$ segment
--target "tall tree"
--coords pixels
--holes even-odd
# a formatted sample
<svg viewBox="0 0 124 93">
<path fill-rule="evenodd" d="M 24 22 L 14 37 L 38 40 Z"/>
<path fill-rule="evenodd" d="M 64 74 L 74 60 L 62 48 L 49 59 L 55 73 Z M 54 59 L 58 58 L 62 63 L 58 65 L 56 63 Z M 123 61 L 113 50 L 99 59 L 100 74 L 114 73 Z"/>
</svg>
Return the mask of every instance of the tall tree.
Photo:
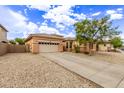
<svg viewBox="0 0 124 93">
<path fill-rule="evenodd" d="M 105 16 L 107 17 L 104 17 L 100 19 L 96 19 L 90 20 L 86 19 L 81 21 L 82 22 L 78 22 L 74 24 L 76 33 L 76 38 L 79 43 L 80 46 L 82 43 L 89 42 L 90 44 L 90 49 L 92 44 L 92 43 L 100 41 L 104 41 L 104 39 L 109 38 L 111 38 L 115 36 L 120 34 L 120 31 L 116 30 L 119 28 L 117 27 L 113 27 L 112 25 L 112 21 L 110 21 L 110 17 L 109 16 Z"/>
</svg>

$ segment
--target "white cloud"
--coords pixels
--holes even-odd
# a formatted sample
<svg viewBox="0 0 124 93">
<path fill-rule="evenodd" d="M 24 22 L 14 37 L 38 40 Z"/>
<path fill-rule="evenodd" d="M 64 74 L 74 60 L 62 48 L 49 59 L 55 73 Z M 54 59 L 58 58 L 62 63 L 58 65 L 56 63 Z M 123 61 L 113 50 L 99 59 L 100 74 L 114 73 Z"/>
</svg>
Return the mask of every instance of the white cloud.
<svg viewBox="0 0 124 93">
<path fill-rule="evenodd" d="M 60 30 L 64 30 L 65 28 L 66 27 L 62 24 L 60 24 L 56 23 L 56 27 L 60 29 Z"/>
<path fill-rule="evenodd" d="M 110 15 L 110 20 L 122 19 L 123 18 L 123 14 L 119 12 L 123 9 L 120 8 L 116 10 L 107 10 L 106 13 L 108 15 Z"/>
<path fill-rule="evenodd" d="M 67 35 L 64 36 L 66 37 L 75 37 L 75 34 L 72 32 L 71 32 Z"/>
<path fill-rule="evenodd" d="M 54 28 L 46 26 L 40 26 L 39 29 L 40 33 L 53 34 L 60 34 L 58 30 Z"/>
<path fill-rule="evenodd" d="M 80 14 L 72 13 L 71 15 L 75 17 L 76 20 L 81 20 L 86 19 L 86 15 L 82 13 Z"/>
<path fill-rule="evenodd" d="M 86 19 L 91 20 L 94 19 L 90 17 Z"/>
<path fill-rule="evenodd" d="M 23 10 L 25 11 L 24 12 L 27 17 L 27 8 Z"/>
<path fill-rule="evenodd" d="M 28 5 L 30 6 L 26 6 L 30 9 L 36 9 L 42 11 L 47 11 L 52 7 L 49 5 Z"/>
<path fill-rule="evenodd" d="M 37 27 L 36 24 L 32 23 L 33 22 L 28 22 L 28 18 L 27 18 L 23 15 L 17 12 L 15 12 L 6 7 L 2 6 L 0 6 L 0 12 L 1 10 L 0 15 L 0 23 L 6 27 L 9 32 L 8 33 L 8 39 L 14 39 L 16 37 L 27 37 L 28 34 L 35 32 L 38 32 L 36 31 L 35 31 Z"/>
<path fill-rule="evenodd" d="M 38 28 L 38 27 L 35 23 L 29 22 L 27 26 L 28 30 L 32 32 L 35 32 Z"/>
<path fill-rule="evenodd" d="M 97 16 L 101 14 L 101 12 L 97 12 L 93 14 L 91 15 L 93 16 Z"/>
<path fill-rule="evenodd" d="M 24 38 L 24 37 L 26 38 L 29 34 L 33 33 L 37 33 L 41 32 L 39 33 L 55 34 L 64 35 L 65 37 L 65 34 L 60 33 L 60 31 L 61 30 L 63 30 L 65 29 L 65 25 L 61 24 L 62 23 L 67 24 L 68 26 L 68 22 L 70 24 L 71 22 L 71 24 L 75 21 L 68 16 L 63 14 L 62 13 L 61 17 L 58 21 L 53 18 L 52 20 L 56 21 L 59 23 L 57 24 L 56 25 L 60 30 L 58 30 L 57 29 L 52 27 L 48 27 L 48 24 L 46 19 L 43 23 L 38 24 L 38 25 L 34 23 L 28 20 L 28 18 L 27 18 L 23 15 L 17 12 L 13 11 L 6 7 L 2 6 L 0 6 L 0 23 L 4 25 L 8 30 L 9 31 L 8 34 L 8 39 L 13 39 L 17 37 L 21 37 Z M 69 12 L 67 12 L 64 10 L 66 14 L 69 14 Z M 39 27 L 37 26 L 40 25 L 42 26 Z M 69 9 L 68 11 L 70 11 Z M 58 17 L 58 14 L 57 16 Z"/>
<path fill-rule="evenodd" d="M 29 20 L 27 18 L 22 15 L 20 14 L 22 13 L 18 13 L 11 10 L 9 10 L 10 15 L 12 16 L 19 21 L 25 20 Z"/>
<path fill-rule="evenodd" d="M 37 9 L 41 11 L 48 11 L 43 16 L 45 20 L 43 23 L 39 22 L 36 23 L 36 24 L 30 21 L 29 20 L 28 18 L 19 12 L 16 12 L 12 10 L 7 7 L 3 6 L 0 6 L 0 23 L 5 26 L 8 30 L 8 39 L 13 39 L 17 37 L 22 37 L 22 38 L 26 37 L 30 34 L 33 33 L 37 33 L 41 32 L 42 33 L 53 34 L 57 34 L 67 36 L 74 37 L 73 31 L 69 31 L 68 28 L 68 27 L 73 26 L 73 24 L 79 20 L 85 19 L 86 17 L 86 15 L 82 13 L 80 14 L 74 13 L 74 11 L 72 9 L 73 6 L 67 5 L 69 6 L 56 6 L 58 7 L 51 6 L 51 8 L 48 6 L 40 7 L 42 6 L 30 6 L 30 9 Z M 49 25 L 47 21 L 47 19 L 49 19 L 53 22 L 55 23 L 55 27 L 49 27 Z M 27 15 L 27 9 L 24 9 L 25 14 Z M 65 31 L 68 33 L 69 32 L 70 33 L 67 35 L 62 33 L 66 32 Z M 40 27 L 38 26 L 39 24 L 40 26 Z M 62 32 L 63 30 L 64 32 Z"/>
<path fill-rule="evenodd" d="M 60 31 L 58 29 L 51 27 L 41 25 L 39 28 L 40 33 L 50 34 L 54 34 L 61 35 L 65 37 L 67 36 L 67 35 L 68 34 L 60 33 Z M 73 35 L 68 35 L 68 36 L 72 36 Z"/>
<path fill-rule="evenodd" d="M 73 6 L 60 6 L 56 7 L 52 9 L 51 9 L 44 15 L 42 16 L 46 19 L 50 19 L 51 21 L 56 23 L 59 24 L 61 23 L 65 25 L 71 25 L 75 23 L 75 20 L 74 19 L 70 17 L 71 11 L 72 13 L 71 7 Z"/>
<path fill-rule="evenodd" d="M 50 29 L 46 31 L 49 31 L 46 33 L 51 33 L 52 31 L 52 33 L 56 32 L 54 33 L 59 34 L 61 33 L 59 32 L 65 31 L 65 29 L 73 25 L 76 21 L 76 19 L 69 17 L 72 16 L 76 16 L 77 18 L 78 14 L 77 15 L 72 12 L 74 11 L 70 8 L 74 7 L 69 5 L 67 6 L 68 5 L 65 6 L 64 4 L 63 6 L 59 6 L 55 7 L 54 8 L 49 10 L 45 15 L 43 15 L 41 16 L 45 19 L 50 19 L 52 23 L 53 22 L 54 23 L 56 28 L 60 30 L 59 31 L 55 29 L 51 29 L 50 27 L 45 27 L 41 26 L 44 27 L 41 29 Z M 66 36 L 65 35 L 65 34 L 61 34 L 62 35 Z"/>
<path fill-rule="evenodd" d="M 47 20 L 46 20 L 40 25 L 47 26 L 48 25 L 47 22 Z"/>
<path fill-rule="evenodd" d="M 109 14 L 115 14 L 117 12 L 114 10 L 107 10 L 106 13 Z"/>
<path fill-rule="evenodd" d="M 63 5 L 55 7 L 54 8 L 49 10 L 50 13 L 58 14 L 57 13 L 61 15 L 68 15 L 72 12 L 71 8 L 74 6 L 71 5 Z"/>
<path fill-rule="evenodd" d="M 123 10 L 123 8 L 119 8 L 116 10 L 121 11 Z"/>
<path fill-rule="evenodd" d="M 124 32 L 119 35 L 124 41 Z"/>
<path fill-rule="evenodd" d="M 112 14 L 111 16 L 111 20 L 118 19 L 122 19 L 123 18 L 123 14 Z"/>
<path fill-rule="evenodd" d="M 43 15 L 41 16 L 45 19 L 50 19 L 51 21 L 52 22 L 56 24 L 56 28 L 60 28 L 58 29 L 63 30 L 68 27 L 73 25 L 74 23 L 78 21 L 86 18 L 86 15 L 82 13 L 80 14 L 74 13 L 74 10 L 73 12 L 72 7 L 73 7 L 75 6 L 67 5 L 60 5 L 62 6 L 58 6 L 51 9 L 46 13 Z"/>
<path fill-rule="evenodd" d="M 73 12 L 72 7 L 75 7 L 71 5 L 61 5 L 56 7 L 50 8 L 49 9 L 44 15 L 41 16 L 46 20 L 48 20 L 48 19 L 55 24 L 55 26 L 57 29 L 49 27 L 48 26 L 46 22 L 43 22 L 41 27 L 39 28 L 40 32 L 45 33 L 53 33 L 60 34 L 60 31 L 64 31 L 66 30 L 68 32 L 66 29 L 67 28 L 71 26 L 73 26 L 74 23 L 78 21 L 86 18 L 87 16 L 85 14 L 81 13 L 82 14 L 74 13 L 74 10 Z M 75 36 L 71 34 L 74 34 L 72 33 L 71 33 L 67 36 Z M 65 34 L 62 35 L 66 36 Z M 57 30 L 58 28 L 59 30 L 59 31 Z"/>
</svg>

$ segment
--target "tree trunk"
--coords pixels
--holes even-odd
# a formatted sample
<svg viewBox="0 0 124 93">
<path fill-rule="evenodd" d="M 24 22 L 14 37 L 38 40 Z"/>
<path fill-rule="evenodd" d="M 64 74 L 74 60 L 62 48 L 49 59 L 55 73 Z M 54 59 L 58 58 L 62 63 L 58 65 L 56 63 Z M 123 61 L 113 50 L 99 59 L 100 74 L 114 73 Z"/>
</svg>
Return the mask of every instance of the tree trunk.
<svg viewBox="0 0 124 93">
<path fill-rule="evenodd" d="M 91 41 L 89 44 L 89 55 L 92 56 L 93 55 L 92 51 L 93 47 L 93 43 Z"/>
</svg>

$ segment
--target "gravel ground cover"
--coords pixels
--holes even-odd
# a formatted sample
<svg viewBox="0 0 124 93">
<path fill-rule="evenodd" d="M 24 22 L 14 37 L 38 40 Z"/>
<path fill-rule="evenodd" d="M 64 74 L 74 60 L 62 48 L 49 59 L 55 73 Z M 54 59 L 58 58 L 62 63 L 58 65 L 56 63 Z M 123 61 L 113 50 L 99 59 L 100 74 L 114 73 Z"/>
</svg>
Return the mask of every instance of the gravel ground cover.
<svg viewBox="0 0 124 93">
<path fill-rule="evenodd" d="M 80 76 L 62 67 L 39 55 L 36 55 L 28 53 L 11 53 L 0 57 L 0 87 L 9 88 L 46 88 L 76 88 L 76 87 L 80 88 L 84 87 L 89 88 L 96 88 L 100 87 L 100 86 L 91 81 Z"/>
<path fill-rule="evenodd" d="M 88 55 L 83 53 L 78 53 L 64 52 L 67 53 L 78 56 L 78 57 L 85 58 L 95 61 L 100 61 L 98 62 L 103 61 L 105 61 L 111 63 L 117 64 L 121 64 L 124 65 L 124 54 L 116 52 L 97 52 L 95 55 L 91 56 Z"/>
</svg>

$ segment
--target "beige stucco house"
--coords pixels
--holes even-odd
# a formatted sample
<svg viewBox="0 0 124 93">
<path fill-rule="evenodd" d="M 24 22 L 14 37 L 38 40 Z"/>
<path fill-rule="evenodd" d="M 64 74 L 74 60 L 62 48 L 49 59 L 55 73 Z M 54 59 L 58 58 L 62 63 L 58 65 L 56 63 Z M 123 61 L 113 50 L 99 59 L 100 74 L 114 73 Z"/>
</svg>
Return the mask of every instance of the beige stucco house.
<svg viewBox="0 0 124 93">
<path fill-rule="evenodd" d="M 0 42 L 4 42 L 2 41 L 6 42 L 7 40 L 7 31 L 5 27 L 0 24 Z"/>
<path fill-rule="evenodd" d="M 28 45 L 30 49 L 30 52 L 34 53 L 49 52 L 61 52 L 66 51 L 71 52 L 75 51 L 75 47 L 79 44 L 78 43 L 75 39 L 76 38 L 69 38 L 71 37 L 65 38 L 63 36 L 54 34 L 31 34 L 27 37 L 26 41 L 26 45 Z M 97 46 L 98 45 L 94 43 L 92 46 L 92 50 L 90 47 L 89 43 L 84 44 L 80 45 L 80 52 L 89 53 L 91 51 L 107 51 L 111 46 L 112 45 L 108 43 L 104 44 L 100 44 Z"/>
<path fill-rule="evenodd" d="M 63 50 L 63 46 L 64 40 L 63 36 L 52 34 L 30 34 L 26 40 L 26 45 L 29 45 L 31 53 L 32 52 L 33 53 L 48 52 L 62 52 Z"/>
<path fill-rule="evenodd" d="M 57 52 L 70 51 L 74 50 L 75 39 L 73 38 L 64 38 L 63 36 L 54 34 L 31 34 L 27 37 L 26 41 L 26 45 L 28 45 L 30 49 L 30 52 L 34 53 L 49 52 Z"/>
</svg>

